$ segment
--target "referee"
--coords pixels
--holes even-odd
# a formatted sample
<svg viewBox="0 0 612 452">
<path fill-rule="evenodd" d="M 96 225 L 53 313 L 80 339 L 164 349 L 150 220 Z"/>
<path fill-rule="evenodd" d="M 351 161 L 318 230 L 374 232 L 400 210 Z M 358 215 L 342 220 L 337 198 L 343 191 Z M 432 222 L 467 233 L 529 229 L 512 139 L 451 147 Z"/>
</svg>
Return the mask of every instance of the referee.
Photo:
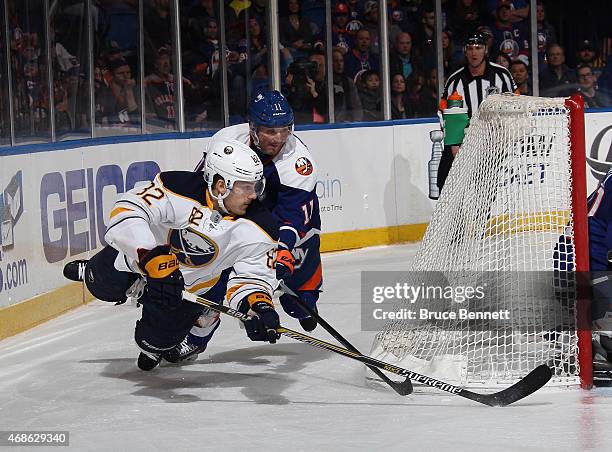
<svg viewBox="0 0 612 452">
<path fill-rule="evenodd" d="M 488 61 L 488 51 L 487 47 L 488 35 L 481 33 L 476 33 L 466 39 L 464 49 L 466 63 L 463 67 L 452 74 L 447 80 L 441 100 L 441 107 L 446 104 L 447 98 L 455 92 L 462 96 L 470 118 L 487 95 L 488 90 L 492 87 L 498 88 L 500 92 L 515 92 L 516 86 L 509 71 L 502 66 Z M 444 148 L 438 169 L 437 184 L 441 191 L 454 159 L 459 149 L 459 145 L 446 146 Z"/>
</svg>

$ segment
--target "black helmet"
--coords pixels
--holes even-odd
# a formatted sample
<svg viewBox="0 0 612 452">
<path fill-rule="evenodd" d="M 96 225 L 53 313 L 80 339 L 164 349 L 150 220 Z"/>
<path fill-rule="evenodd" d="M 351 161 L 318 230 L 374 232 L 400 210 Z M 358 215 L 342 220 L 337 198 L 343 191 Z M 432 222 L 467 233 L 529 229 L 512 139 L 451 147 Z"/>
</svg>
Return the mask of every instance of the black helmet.
<svg viewBox="0 0 612 452">
<path fill-rule="evenodd" d="M 470 45 L 484 45 L 486 46 L 488 44 L 489 36 L 488 34 L 481 32 L 477 32 L 467 37 L 464 44 L 465 46 Z"/>
</svg>

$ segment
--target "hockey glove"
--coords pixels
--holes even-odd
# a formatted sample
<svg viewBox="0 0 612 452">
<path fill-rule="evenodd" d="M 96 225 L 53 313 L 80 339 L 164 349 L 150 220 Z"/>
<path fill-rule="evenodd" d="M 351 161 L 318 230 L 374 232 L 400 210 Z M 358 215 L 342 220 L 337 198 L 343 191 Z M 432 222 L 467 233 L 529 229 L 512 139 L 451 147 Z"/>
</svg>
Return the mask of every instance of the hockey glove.
<svg viewBox="0 0 612 452">
<path fill-rule="evenodd" d="M 147 282 L 145 288 L 145 293 L 151 301 L 165 305 L 169 307 L 177 307 L 182 301 L 182 292 L 184 288 L 184 282 L 182 274 L 179 269 L 179 262 L 175 254 L 171 252 L 169 245 L 160 245 L 151 250 L 139 249 L 138 252 L 140 259 L 138 264 L 140 268 L 146 276 Z"/>
<path fill-rule="evenodd" d="M 292 254 L 288 249 L 284 248 L 278 248 L 276 253 L 275 262 L 276 276 L 277 280 L 284 280 L 292 275 L 294 270 L 295 260 Z"/>
<path fill-rule="evenodd" d="M 261 294 L 253 294 L 248 297 L 260 297 L 265 298 L 270 301 L 257 301 L 250 305 L 250 309 L 256 314 L 249 320 L 245 321 L 245 327 L 248 337 L 253 341 L 266 341 L 274 344 L 281 335 L 275 330 L 280 327 L 280 322 L 279 317 L 269 299 L 269 296 Z"/>
</svg>

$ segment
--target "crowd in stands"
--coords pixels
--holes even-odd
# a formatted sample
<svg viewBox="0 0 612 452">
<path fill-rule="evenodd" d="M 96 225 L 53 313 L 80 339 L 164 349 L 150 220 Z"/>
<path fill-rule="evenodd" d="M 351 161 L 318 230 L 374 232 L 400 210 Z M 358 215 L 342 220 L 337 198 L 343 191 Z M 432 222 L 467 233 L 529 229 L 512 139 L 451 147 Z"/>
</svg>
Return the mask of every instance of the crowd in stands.
<svg viewBox="0 0 612 452">
<path fill-rule="evenodd" d="M 7 20 L 9 27 L 9 39 L 11 74 L 13 83 L 12 96 L 15 134 L 17 137 L 24 136 L 44 136 L 49 130 L 49 93 L 46 75 L 48 59 L 42 32 L 43 28 L 40 18 L 29 18 L 24 10 L 18 6 L 16 2 L 9 2 Z"/>
<path fill-rule="evenodd" d="M 44 40 L 43 2 L 29 2 L 27 7 L 15 0 L 10 0 L 7 7 L 15 134 L 35 135 L 49 129 L 51 98 L 54 105 L 56 134 L 76 132 L 94 127 L 122 128 L 131 133 L 140 130 L 143 115 L 149 131 L 177 130 L 174 27 L 180 27 L 185 122 L 188 130 L 220 128 L 224 120 L 222 78 L 226 77 L 230 123 L 244 122 L 249 98 L 268 85 L 269 68 L 268 29 L 265 0 L 227 0 L 224 7 L 225 49 L 221 54 L 221 24 L 217 0 L 179 0 L 180 22 L 173 25 L 170 0 L 143 0 L 144 55 L 139 55 L 139 0 L 96 0 L 93 4 L 95 22 L 94 27 L 93 85 L 95 118 L 90 119 L 86 21 L 68 8 L 72 5 L 57 8 L 51 20 L 49 58 Z M 465 37 L 477 31 L 489 35 L 489 61 L 508 67 L 516 81 L 521 94 L 532 95 L 534 79 L 542 96 L 564 96 L 579 92 L 591 108 L 612 106 L 612 36 L 609 31 L 584 29 L 558 30 L 548 18 L 548 8 L 559 13 L 554 1 L 537 1 L 538 73 L 533 77 L 530 58 L 529 2 L 525 0 L 442 0 L 442 74 L 437 72 L 436 19 L 433 0 L 387 0 L 389 49 L 383 49 L 379 30 L 380 16 L 378 0 L 333 0 L 331 6 L 331 49 L 326 49 L 325 0 L 290 0 L 278 2 L 281 76 L 282 89 L 294 108 L 297 123 L 323 123 L 329 121 L 328 96 L 333 94 L 335 122 L 383 120 L 381 52 L 388 51 L 391 110 L 393 119 L 435 116 L 438 106 L 438 76 L 445 79 L 464 64 L 463 45 Z M 52 97 L 47 87 L 49 59 L 53 78 Z M 331 67 L 327 67 L 327 51 L 331 52 Z M 327 90 L 329 77 L 334 90 Z M 225 75 L 220 68 L 225 60 Z"/>
</svg>

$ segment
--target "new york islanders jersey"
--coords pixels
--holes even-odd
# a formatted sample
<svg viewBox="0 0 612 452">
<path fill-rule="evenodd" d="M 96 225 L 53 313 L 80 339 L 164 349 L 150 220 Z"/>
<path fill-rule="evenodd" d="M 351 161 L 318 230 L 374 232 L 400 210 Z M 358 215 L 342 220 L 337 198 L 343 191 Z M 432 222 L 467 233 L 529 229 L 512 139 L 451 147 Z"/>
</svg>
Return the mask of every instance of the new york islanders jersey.
<svg viewBox="0 0 612 452">
<path fill-rule="evenodd" d="M 150 249 L 163 244 L 170 244 L 180 263 L 186 290 L 202 295 L 219 280 L 224 270 L 231 269 L 228 282 L 227 300 L 234 309 L 239 301 L 252 293 L 263 292 L 271 296 L 278 285 L 272 265 L 278 234 L 278 226 L 268 210 L 257 201 L 252 202 L 243 217 L 223 216 L 212 208 L 212 202 L 202 172 L 161 172 L 147 186 L 133 189 L 123 195 L 116 201 L 105 237 L 107 243 L 120 251 L 114 266 L 119 270 L 139 273 L 137 249 Z"/>
<path fill-rule="evenodd" d="M 612 250 L 612 169 L 599 184 L 597 188 L 588 198 L 587 203 L 588 207 L 589 239 L 590 269 L 593 271 L 604 271 L 608 270 L 608 261 L 607 259 L 608 251 Z"/>
<path fill-rule="evenodd" d="M 313 163 L 313 159 L 306 145 L 292 133 L 278 155 L 272 159 L 254 149 L 262 160 L 264 167 L 264 175 L 266 179 L 266 189 L 262 203 L 270 210 L 280 226 L 279 236 L 281 241 L 290 250 L 304 243 L 315 235 L 320 234 L 321 224 L 318 199 L 315 189 L 317 171 Z M 218 139 L 233 139 L 250 145 L 249 123 L 244 123 L 224 128 L 217 132 L 212 138 L 209 145 Z M 195 169 L 203 169 L 204 157 L 198 165 Z"/>
</svg>

